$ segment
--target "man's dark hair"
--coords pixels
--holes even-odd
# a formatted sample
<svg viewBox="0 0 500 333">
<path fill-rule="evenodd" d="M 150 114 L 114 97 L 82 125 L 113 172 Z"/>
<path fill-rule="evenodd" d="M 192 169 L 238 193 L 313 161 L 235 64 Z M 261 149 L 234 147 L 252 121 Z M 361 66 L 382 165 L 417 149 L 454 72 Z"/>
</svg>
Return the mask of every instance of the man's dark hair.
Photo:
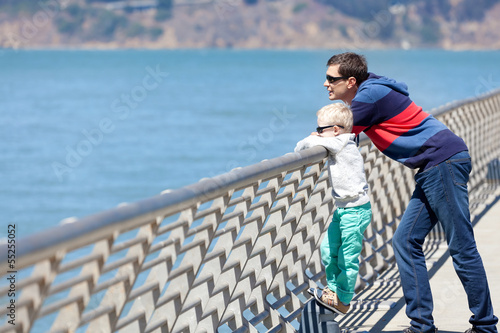
<svg viewBox="0 0 500 333">
<path fill-rule="evenodd" d="M 362 55 L 357 54 L 352 52 L 347 52 L 338 54 L 331 57 L 327 62 L 327 66 L 335 65 L 339 65 L 338 71 L 341 76 L 352 77 L 356 78 L 356 83 L 358 86 L 364 81 L 368 78 L 368 70 L 366 58 Z"/>
</svg>

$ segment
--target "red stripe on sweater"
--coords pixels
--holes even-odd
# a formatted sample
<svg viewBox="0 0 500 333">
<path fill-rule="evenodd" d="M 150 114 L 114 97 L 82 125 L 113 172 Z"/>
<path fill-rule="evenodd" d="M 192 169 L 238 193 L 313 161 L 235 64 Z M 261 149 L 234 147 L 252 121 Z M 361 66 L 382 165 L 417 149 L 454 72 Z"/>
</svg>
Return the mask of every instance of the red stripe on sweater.
<svg viewBox="0 0 500 333">
<path fill-rule="evenodd" d="M 407 108 L 397 115 L 390 119 L 379 124 L 372 126 L 369 130 L 365 132 L 379 150 L 383 151 L 393 143 L 398 138 L 412 129 L 417 127 L 423 120 L 429 116 L 429 114 L 423 111 L 421 107 L 412 102 Z"/>
</svg>

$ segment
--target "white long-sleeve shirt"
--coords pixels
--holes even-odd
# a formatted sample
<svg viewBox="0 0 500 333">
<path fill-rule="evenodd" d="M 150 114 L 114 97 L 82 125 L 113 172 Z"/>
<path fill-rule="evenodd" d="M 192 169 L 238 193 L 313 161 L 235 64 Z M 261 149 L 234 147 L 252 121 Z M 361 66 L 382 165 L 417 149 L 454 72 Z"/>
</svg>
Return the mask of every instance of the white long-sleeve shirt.
<svg viewBox="0 0 500 333">
<path fill-rule="evenodd" d="M 328 163 L 328 168 L 329 176 L 332 188 L 332 193 L 338 207 L 354 207 L 362 205 L 370 201 L 368 194 L 368 185 L 365 174 L 363 159 L 354 140 L 355 134 L 341 134 L 335 137 L 328 137 L 310 136 L 298 142 L 294 152 L 320 145 L 326 148 L 329 152 Z"/>
</svg>

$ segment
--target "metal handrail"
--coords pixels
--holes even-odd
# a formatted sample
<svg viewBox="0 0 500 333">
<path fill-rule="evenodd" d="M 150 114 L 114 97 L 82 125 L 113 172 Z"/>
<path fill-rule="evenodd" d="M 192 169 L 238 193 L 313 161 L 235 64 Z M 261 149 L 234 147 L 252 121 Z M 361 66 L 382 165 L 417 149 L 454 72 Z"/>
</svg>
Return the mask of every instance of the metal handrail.
<svg viewBox="0 0 500 333">
<path fill-rule="evenodd" d="M 32 265 L 47 257 L 55 255 L 62 247 L 67 251 L 71 251 L 82 246 L 96 242 L 102 239 L 103 235 L 112 232 L 120 232 L 145 225 L 144 217 L 149 215 L 151 219 L 163 215 L 169 215 L 177 211 L 185 209 L 199 202 L 211 200 L 232 189 L 238 188 L 246 184 L 269 178 L 278 173 L 297 169 L 303 166 L 322 161 L 327 155 L 326 149 L 322 147 L 316 147 L 309 150 L 289 154 L 269 160 L 265 160 L 257 164 L 235 169 L 227 173 L 210 178 L 203 179 L 199 182 L 149 198 L 132 203 L 123 204 L 118 207 L 79 219 L 71 223 L 56 226 L 18 240 L 18 247 L 16 261 L 19 269 Z M 1 266 L 0 275 L 6 274 L 6 266 Z M 7 244 L 1 244 L 3 252 L 7 253 Z"/>
</svg>

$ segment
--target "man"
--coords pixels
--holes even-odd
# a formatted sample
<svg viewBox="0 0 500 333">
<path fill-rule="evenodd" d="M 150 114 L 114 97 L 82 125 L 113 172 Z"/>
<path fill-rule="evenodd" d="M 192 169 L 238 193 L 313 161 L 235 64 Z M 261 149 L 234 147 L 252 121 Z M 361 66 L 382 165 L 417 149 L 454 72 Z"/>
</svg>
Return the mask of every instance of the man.
<svg viewBox="0 0 500 333">
<path fill-rule="evenodd" d="M 330 100 L 341 100 L 351 106 L 354 118 L 353 133 L 365 132 L 379 150 L 389 157 L 402 163 L 406 166 L 419 171 L 415 176 L 416 186 L 407 208 L 393 238 L 393 245 L 406 303 L 406 314 L 411 320 L 411 326 L 403 332 L 407 333 L 422 332 L 437 332 L 432 315 L 433 303 L 422 245 L 426 236 L 438 221 L 442 223 L 455 269 L 462 283 L 468 298 L 469 307 L 473 314 L 469 321 L 472 326 L 465 333 L 486 332 L 497 332 L 496 326 L 498 319 L 493 313 L 488 284 L 482 261 L 477 249 L 470 220 L 467 183 L 471 169 L 471 161 L 466 143 L 431 115 L 426 113 L 410 99 L 406 85 L 368 72 L 366 60 L 363 56 L 350 52 L 335 55 L 328 60 L 325 85 L 328 91 Z"/>
</svg>

